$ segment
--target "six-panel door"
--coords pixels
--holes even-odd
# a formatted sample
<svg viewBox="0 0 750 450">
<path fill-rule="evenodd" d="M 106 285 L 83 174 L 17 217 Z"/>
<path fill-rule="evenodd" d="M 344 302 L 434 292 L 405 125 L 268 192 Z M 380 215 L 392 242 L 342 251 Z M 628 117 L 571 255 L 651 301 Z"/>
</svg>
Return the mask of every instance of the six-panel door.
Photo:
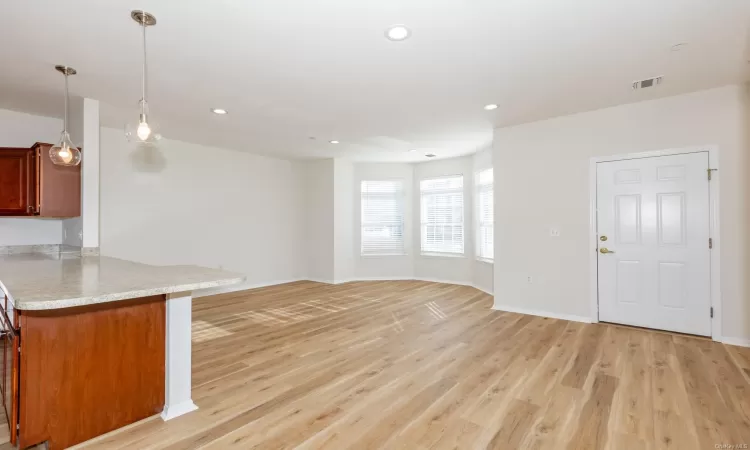
<svg viewBox="0 0 750 450">
<path fill-rule="evenodd" d="M 709 207 L 708 152 L 597 163 L 597 207 L 599 320 L 604 321 L 709 336 L 711 332 L 710 301 Z"/>
</svg>

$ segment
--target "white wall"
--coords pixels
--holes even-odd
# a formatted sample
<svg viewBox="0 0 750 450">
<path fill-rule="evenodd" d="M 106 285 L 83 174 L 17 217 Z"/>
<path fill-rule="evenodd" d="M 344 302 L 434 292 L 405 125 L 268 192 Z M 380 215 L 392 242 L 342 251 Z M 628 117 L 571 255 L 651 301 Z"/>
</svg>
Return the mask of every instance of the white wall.
<svg viewBox="0 0 750 450">
<path fill-rule="evenodd" d="M 304 162 L 299 162 L 304 179 L 303 184 L 304 213 L 302 223 L 304 227 L 303 246 L 299 247 L 305 250 L 307 254 L 302 254 L 300 259 L 307 262 L 306 269 L 306 275 L 309 279 L 324 282 L 333 282 L 335 277 L 334 220 L 334 159 L 329 159 Z"/>
<path fill-rule="evenodd" d="M 354 174 L 352 187 L 353 197 L 353 248 L 355 256 L 354 279 L 410 279 L 414 277 L 414 230 L 412 225 L 414 220 L 413 193 L 414 186 L 413 171 L 413 165 L 398 163 L 356 163 L 354 167 Z M 389 180 L 392 179 L 399 179 L 403 181 L 404 191 L 404 213 L 405 227 L 404 231 L 405 255 L 399 256 L 361 256 L 361 181 L 366 180 Z"/>
<path fill-rule="evenodd" d="M 750 271 L 750 243 L 746 235 L 750 225 L 750 182 L 747 174 L 750 166 L 747 136 L 746 93 L 743 87 L 729 86 L 674 97 L 626 105 L 495 130 L 494 137 L 495 197 L 495 301 L 498 306 L 590 317 L 589 283 L 593 275 L 589 273 L 589 162 L 591 157 L 712 144 L 719 146 L 721 195 L 721 287 L 723 299 L 723 335 L 729 337 L 750 339 L 750 289 L 748 280 Z M 559 238 L 549 238 L 550 226 L 558 227 L 563 235 Z M 527 284 L 527 276 L 533 276 L 533 284 Z"/>
<path fill-rule="evenodd" d="M 0 147 L 30 147 L 37 142 L 55 143 L 58 139 L 63 126 L 62 121 L 58 119 L 37 116 L 5 110 L 0 110 Z M 62 244 L 62 221 L 55 219 L 21 218 L 6 218 L 0 217 L 0 246 L 11 245 L 58 244 Z"/>
<path fill-rule="evenodd" d="M 413 222 L 414 242 L 414 273 L 417 278 L 432 279 L 463 284 L 472 284 L 475 255 L 474 237 L 473 190 L 473 158 L 469 156 L 435 161 L 415 165 L 414 178 L 414 204 L 416 205 Z M 419 188 L 421 180 L 449 175 L 463 175 L 464 193 L 464 255 L 458 256 L 430 256 L 421 254 L 420 229 L 420 195 Z"/>
<path fill-rule="evenodd" d="M 476 230 L 477 225 L 470 231 L 475 240 L 473 248 L 474 252 L 472 274 L 472 282 L 474 286 L 488 293 L 493 293 L 494 277 L 494 264 L 476 259 Z M 493 167 L 492 154 L 492 146 L 480 151 L 473 155 L 473 175 L 483 170 L 488 169 Z M 476 199 L 473 200 L 472 207 L 472 219 L 476 221 L 478 214 L 476 210 Z M 472 177 L 472 187 L 476 185 Z"/>
<path fill-rule="evenodd" d="M 353 278 L 355 261 L 354 235 L 353 229 L 354 225 L 354 191 L 352 187 L 354 183 L 354 170 L 352 162 L 340 159 L 334 159 L 333 188 L 334 215 L 333 232 L 334 258 L 334 274 L 332 279 L 336 282 L 347 281 Z"/>
<path fill-rule="evenodd" d="M 136 150 L 125 139 L 121 130 L 101 128 L 101 254 L 154 264 L 194 264 L 239 272 L 247 275 L 247 285 L 276 283 L 301 278 L 304 268 L 300 227 L 303 222 L 298 173 L 292 162 L 235 151 L 208 147 L 170 140 L 160 141 L 159 152 Z"/>
</svg>

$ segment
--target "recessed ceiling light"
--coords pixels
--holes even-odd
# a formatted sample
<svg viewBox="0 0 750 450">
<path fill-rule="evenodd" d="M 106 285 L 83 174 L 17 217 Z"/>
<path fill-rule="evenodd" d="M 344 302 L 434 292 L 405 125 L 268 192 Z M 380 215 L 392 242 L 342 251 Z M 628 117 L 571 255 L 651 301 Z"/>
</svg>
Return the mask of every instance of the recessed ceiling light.
<svg viewBox="0 0 750 450">
<path fill-rule="evenodd" d="M 211 111 L 212 112 L 215 114 L 220 115 L 225 115 L 229 112 L 227 110 L 219 108 L 212 108 Z"/>
<path fill-rule="evenodd" d="M 416 149 L 411 149 L 407 151 L 411 153 L 411 152 L 415 152 L 418 150 Z"/>
<path fill-rule="evenodd" d="M 433 153 L 428 153 L 424 155 L 427 157 L 430 158 L 436 157 L 437 155 Z"/>
<path fill-rule="evenodd" d="M 484 106 L 484 109 L 489 111 L 490 110 L 494 110 L 498 108 L 498 105 L 496 104 L 489 104 Z"/>
<path fill-rule="evenodd" d="M 337 144 L 341 143 L 337 140 L 330 140 L 332 141 L 328 141 L 332 144 Z"/>
<path fill-rule="evenodd" d="M 402 41 L 410 37 L 411 31 L 404 25 L 400 24 L 398 25 L 394 25 L 390 27 L 386 30 L 385 35 L 389 40 L 394 41 Z"/>
</svg>

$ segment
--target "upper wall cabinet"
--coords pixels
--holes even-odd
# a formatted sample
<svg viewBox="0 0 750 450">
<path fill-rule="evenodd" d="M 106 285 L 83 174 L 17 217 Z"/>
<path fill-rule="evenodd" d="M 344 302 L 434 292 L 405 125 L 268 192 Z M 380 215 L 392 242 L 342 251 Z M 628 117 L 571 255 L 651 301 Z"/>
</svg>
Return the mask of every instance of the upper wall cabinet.
<svg viewBox="0 0 750 450">
<path fill-rule="evenodd" d="M 68 218 L 81 216 L 81 166 L 62 166 L 54 165 L 48 155 L 51 144 L 36 143 L 32 148 L 0 148 L 0 216 L 34 216 L 52 218 Z"/>
</svg>

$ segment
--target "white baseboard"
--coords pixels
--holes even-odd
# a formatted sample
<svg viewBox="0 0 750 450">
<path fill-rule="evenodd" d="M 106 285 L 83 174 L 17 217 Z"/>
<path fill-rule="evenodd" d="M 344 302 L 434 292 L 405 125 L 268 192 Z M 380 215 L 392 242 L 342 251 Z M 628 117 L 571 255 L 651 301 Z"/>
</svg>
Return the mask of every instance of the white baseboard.
<svg viewBox="0 0 750 450">
<path fill-rule="evenodd" d="M 503 305 L 494 304 L 492 309 L 501 311 L 517 313 L 551 318 L 572 321 L 587 323 L 593 323 L 590 317 L 565 314 L 521 308 Z"/>
<path fill-rule="evenodd" d="M 438 279 L 419 277 L 421 278 L 411 277 L 366 277 L 332 281 L 307 277 L 304 278 L 276 281 L 260 283 L 245 283 L 215 288 L 211 288 L 195 291 L 193 293 L 193 298 L 215 295 L 259 288 L 272 286 L 300 281 L 308 281 L 329 284 L 340 284 L 349 282 L 364 281 L 422 281 L 439 283 L 460 285 L 473 287 L 489 295 L 493 295 L 493 293 L 477 285 L 470 283 L 459 281 L 442 280 Z"/>
<path fill-rule="evenodd" d="M 307 278 L 307 281 L 312 281 L 331 284 L 339 284 L 351 282 L 372 281 L 421 281 L 468 286 L 475 288 L 490 295 L 494 294 L 490 291 L 472 283 L 462 281 L 448 280 L 443 280 L 435 278 L 419 277 L 406 277 L 400 276 L 398 277 L 360 277 L 331 281 Z"/>
<path fill-rule="evenodd" d="M 750 347 L 750 339 L 745 338 L 723 337 L 720 340 L 722 343 L 735 346 L 746 347 Z"/>
<path fill-rule="evenodd" d="M 471 285 L 471 286 L 489 295 L 494 296 L 493 292 L 490 290 L 488 290 L 478 285 L 474 284 Z"/>
<path fill-rule="evenodd" d="M 474 286 L 469 282 L 450 280 L 443 280 L 435 278 L 425 277 L 412 277 L 411 280 L 431 282 L 449 284 L 461 285 L 466 286 Z"/>
<path fill-rule="evenodd" d="M 221 287 L 198 290 L 193 292 L 193 298 L 216 295 L 221 294 L 246 290 L 272 286 L 305 280 L 307 279 L 302 278 L 298 279 L 282 280 L 259 283 L 243 283 Z"/>
<path fill-rule="evenodd" d="M 337 284 L 342 283 L 348 282 L 369 281 L 403 281 L 416 280 L 412 277 L 354 277 L 356 278 L 345 279 L 347 280 L 338 281 Z"/>
<path fill-rule="evenodd" d="M 328 280 L 315 278 L 310 277 L 306 277 L 301 280 L 315 282 L 319 283 L 330 284 L 338 284 L 332 280 Z"/>
<path fill-rule="evenodd" d="M 183 415 L 198 409 L 198 405 L 197 407 L 191 399 L 176 405 L 166 405 L 161 413 L 161 417 L 163 421 L 167 421 Z"/>
</svg>

